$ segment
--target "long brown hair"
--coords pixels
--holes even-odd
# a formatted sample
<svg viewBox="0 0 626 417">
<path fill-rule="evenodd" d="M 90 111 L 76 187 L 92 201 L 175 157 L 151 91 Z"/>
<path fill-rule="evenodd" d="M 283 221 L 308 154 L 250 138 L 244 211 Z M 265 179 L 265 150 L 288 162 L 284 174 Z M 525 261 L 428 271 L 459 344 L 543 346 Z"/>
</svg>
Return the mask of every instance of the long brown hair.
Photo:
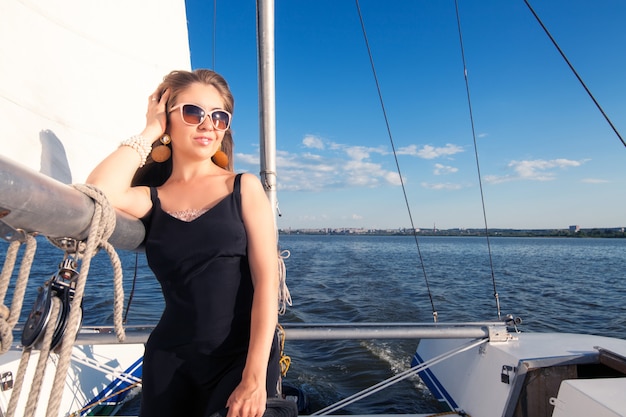
<svg viewBox="0 0 626 417">
<path fill-rule="evenodd" d="M 224 109 L 232 114 L 234 110 L 234 98 L 226 81 L 222 76 L 214 71 L 206 69 L 197 69 L 193 71 L 173 71 L 166 75 L 163 80 L 158 89 L 159 98 L 167 90 L 171 91 L 166 105 L 166 109 L 171 108 L 176 101 L 179 94 L 195 83 L 200 83 L 212 86 L 217 89 L 224 103 Z M 162 163 L 155 163 L 150 154 L 147 159 L 146 164 L 142 167 L 138 169 L 133 178 L 132 185 L 160 186 L 168 179 L 172 171 L 172 157 Z M 221 147 L 221 149 L 228 157 L 228 163 L 227 170 L 233 171 L 233 142 L 231 129 L 230 128 L 225 132 Z M 159 144 L 158 140 L 153 143 L 153 147 Z"/>
</svg>

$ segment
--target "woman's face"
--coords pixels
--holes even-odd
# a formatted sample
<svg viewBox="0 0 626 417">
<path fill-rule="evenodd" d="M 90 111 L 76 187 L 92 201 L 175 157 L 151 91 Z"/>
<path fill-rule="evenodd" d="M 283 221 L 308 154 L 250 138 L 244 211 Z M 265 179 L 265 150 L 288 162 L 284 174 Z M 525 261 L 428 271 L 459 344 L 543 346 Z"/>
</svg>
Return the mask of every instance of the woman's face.
<svg viewBox="0 0 626 417">
<path fill-rule="evenodd" d="M 173 107 L 169 109 L 169 133 L 172 139 L 172 147 L 177 158 L 182 157 L 195 160 L 204 159 L 210 159 L 220 148 L 225 131 L 217 129 L 214 125 L 214 120 L 218 127 L 223 127 L 229 115 L 219 112 L 209 116 L 212 111 L 224 109 L 224 103 L 221 96 L 215 87 L 199 83 L 194 83 L 180 93 Z M 191 125 L 199 119 L 194 116 L 202 113 L 202 109 L 206 116 L 201 124 Z M 191 113 L 191 117 L 186 116 L 187 124 L 183 118 L 182 109 L 187 113 Z M 194 105 L 200 108 L 188 107 L 184 108 L 184 104 Z"/>
</svg>

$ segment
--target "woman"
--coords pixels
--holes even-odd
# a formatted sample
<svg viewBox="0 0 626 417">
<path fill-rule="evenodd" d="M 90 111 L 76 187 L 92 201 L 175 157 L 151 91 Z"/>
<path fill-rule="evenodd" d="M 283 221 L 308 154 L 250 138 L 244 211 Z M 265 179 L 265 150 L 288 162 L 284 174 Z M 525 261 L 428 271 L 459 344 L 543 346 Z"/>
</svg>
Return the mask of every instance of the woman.
<svg viewBox="0 0 626 417">
<path fill-rule="evenodd" d="M 277 245 L 272 211 L 259 180 L 251 174 L 236 175 L 232 170 L 232 142 L 230 124 L 234 101 L 226 81 L 218 74 L 209 70 L 196 70 L 192 72 L 176 71 L 169 74 L 149 99 L 145 128 L 141 134 L 125 141 L 93 170 L 87 181 L 103 191 L 113 206 L 141 219 L 146 226 L 145 250 L 148 263 L 161 285 L 166 309 L 146 344 L 143 368 L 143 391 L 140 415 L 146 417 L 169 416 L 208 416 L 227 406 L 229 417 L 257 417 L 263 415 L 267 399 L 278 395 L 279 371 L 276 334 L 278 281 Z M 230 158 L 225 170 L 212 159 L 222 148 Z"/>
</svg>

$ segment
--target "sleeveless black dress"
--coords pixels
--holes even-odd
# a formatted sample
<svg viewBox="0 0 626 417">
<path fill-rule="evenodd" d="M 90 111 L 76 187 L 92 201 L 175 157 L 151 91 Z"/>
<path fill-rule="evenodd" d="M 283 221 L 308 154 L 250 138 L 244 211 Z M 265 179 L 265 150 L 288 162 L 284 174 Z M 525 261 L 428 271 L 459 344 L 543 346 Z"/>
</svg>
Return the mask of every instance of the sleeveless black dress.
<svg viewBox="0 0 626 417">
<path fill-rule="evenodd" d="M 207 416 L 224 407 L 229 396 L 240 381 L 249 343 L 253 288 L 247 254 L 247 239 L 242 217 L 240 186 L 241 173 L 235 177 L 232 192 L 208 211 L 190 222 L 179 220 L 162 210 L 156 188 L 150 189 L 153 207 L 150 213 L 142 219 L 146 227 L 145 251 L 149 266 L 160 283 L 166 306 L 160 320 L 148 340 L 144 357 L 142 398 L 140 416 L 150 417 L 167 416 Z M 268 369 L 267 396 L 276 396 L 279 376 L 278 345 L 275 339 Z"/>
</svg>

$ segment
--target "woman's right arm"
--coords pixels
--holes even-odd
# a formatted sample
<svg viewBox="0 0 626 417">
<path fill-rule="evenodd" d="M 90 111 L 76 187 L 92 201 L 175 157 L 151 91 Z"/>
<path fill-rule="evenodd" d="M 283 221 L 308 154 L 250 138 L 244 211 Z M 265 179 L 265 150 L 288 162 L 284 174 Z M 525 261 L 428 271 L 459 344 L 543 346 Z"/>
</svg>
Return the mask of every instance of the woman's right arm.
<svg viewBox="0 0 626 417">
<path fill-rule="evenodd" d="M 89 175 L 86 182 L 97 187 L 105 194 L 112 206 L 138 218 L 144 216 L 151 208 L 149 189 L 145 187 L 131 187 L 132 178 L 142 162 L 142 155 L 138 150 L 130 146 L 121 146 L 99 163 Z M 167 100 L 168 92 L 164 93 L 159 101 L 151 99 L 158 94 L 155 92 L 150 98 L 146 118 L 146 127 L 140 136 L 149 144 L 161 136 L 165 130 L 166 121 L 165 110 L 165 104 Z"/>
<path fill-rule="evenodd" d="M 131 182 L 133 177 L 141 162 L 141 156 L 136 150 L 129 146 L 121 146 L 104 159 L 96 167 L 89 175 L 86 182 L 95 186 L 103 192 L 113 207 L 139 218 L 146 214 L 150 210 L 151 204 L 149 194 L 147 187 L 131 187 Z"/>
</svg>

